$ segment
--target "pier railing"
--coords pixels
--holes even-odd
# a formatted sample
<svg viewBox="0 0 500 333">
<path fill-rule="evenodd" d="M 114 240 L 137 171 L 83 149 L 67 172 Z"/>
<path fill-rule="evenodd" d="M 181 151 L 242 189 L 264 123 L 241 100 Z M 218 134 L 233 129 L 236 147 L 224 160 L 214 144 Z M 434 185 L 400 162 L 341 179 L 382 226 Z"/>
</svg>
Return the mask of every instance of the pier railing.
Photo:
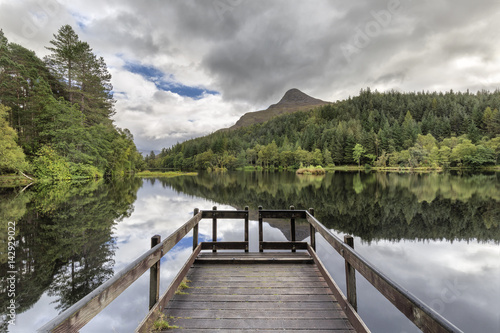
<svg viewBox="0 0 500 333">
<path fill-rule="evenodd" d="M 187 269 L 201 250 L 236 250 L 249 251 L 249 211 L 247 206 L 244 210 L 218 210 L 214 206 L 212 210 L 195 210 L 192 218 L 162 242 L 159 235 L 153 236 L 151 242 L 152 248 L 85 297 L 38 330 L 38 332 L 77 332 L 141 276 L 150 269 L 150 308 L 158 306 L 160 274 L 160 259 L 192 230 L 194 252 L 186 264 Z M 342 295 L 340 302 L 348 312 L 357 311 L 355 270 L 359 272 L 369 282 L 401 312 L 424 332 L 463 332 L 409 292 L 386 276 L 354 250 L 352 237 L 348 236 L 342 241 L 314 217 L 314 210 L 295 210 L 292 205 L 289 210 L 265 210 L 260 206 L 258 212 L 259 238 L 259 251 L 272 250 L 308 250 L 315 259 L 316 234 L 321 235 L 329 245 L 345 259 L 347 297 Z M 283 242 L 264 242 L 264 234 L 263 221 L 270 219 L 290 219 L 291 241 Z M 217 241 L 217 225 L 219 219 L 244 219 L 244 240 L 239 242 Z M 198 243 L 199 222 L 203 219 L 212 219 L 212 241 Z M 296 241 L 296 219 L 304 219 L 309 223 L 310 243 Z M 176 278 L 172 283 L 173 289 L 182 281 Z"/>
</svg>

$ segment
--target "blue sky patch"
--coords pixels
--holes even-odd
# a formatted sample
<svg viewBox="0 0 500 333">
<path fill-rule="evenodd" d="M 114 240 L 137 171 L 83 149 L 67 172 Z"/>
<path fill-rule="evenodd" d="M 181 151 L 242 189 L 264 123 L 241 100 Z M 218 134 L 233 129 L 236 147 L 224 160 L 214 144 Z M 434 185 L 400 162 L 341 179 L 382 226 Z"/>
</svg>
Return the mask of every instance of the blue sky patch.
<svg viewBox="0 0 500 333">
<path fill-rule="evenodd" d="M 175 93 L 181 96 L 197 99 L 201 98 L 203 94 L 207 94 L 218 95 L 218 92 L 202 88 L 184 85 L 175 81 L 173 74 L 166 74 L 154 66 L 148 66 L 136 63 L 127 62 L 124 67 L 127 71 L 140 75 L 147 80 L 154 83 L 158 89 Z"/>
</svg>

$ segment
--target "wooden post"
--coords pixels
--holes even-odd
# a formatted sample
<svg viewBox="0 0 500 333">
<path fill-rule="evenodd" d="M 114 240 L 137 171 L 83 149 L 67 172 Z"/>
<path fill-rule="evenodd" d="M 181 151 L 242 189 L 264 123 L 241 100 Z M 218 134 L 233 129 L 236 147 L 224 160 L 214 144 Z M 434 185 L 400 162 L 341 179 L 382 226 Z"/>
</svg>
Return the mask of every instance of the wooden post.
<svg viewBox="0 0 500 333">
<path fill-rule="evenodd" d="M 199 224 L 197 223 L 193 228 L 193 251 L 195 250 L 198 244 L 198 228 Z M 194 215 L 192 216 L 196 216 L 199 212 L 199 209 L 197 208 L 194 209 Z"/>
<path fill-rule="evenodd" d="M 355 311 L 357 311 L 357 306 L 356 283 L 355 270 L 347 260 L 345 260 L 345 272 L 346 276 L 347 296 L 347 301 L 351 304 Z M 344 237 L 344 243 L 354 249 L 354 240 L 352 236 L 346 235 Z"/>
<path fill-rule="evenodd" d="M 315 235 L 316 231 L 313 225 L 311 223 L 310 226 L 310 239 L 311 247 L 312 247 L 315 252 L 316 250 L 316 242 Z M 313 217 L 314 215 L 314 208 L 309 208 L 309 212 Z"/>
<path fill-rule="evenodd" d="M 244 240 L 246 244 L 245 247 L 245 252 L 249 252 L 249 207 L 247 206 L 243 209 L 246 211 L 245 220 L 245 229 Z"/>
<path fill-rule="evenodd" d="M 294 242 L 296 241 L 296 231 L 295 218 L 292 217 L 291 220 L 291 241 Z M 290 207 L 290 210 L 295 210 L 295 208 L 292 204 Z M 296 252 L 295 246 L 292 247 L 292 252 Z"/>
<path fill-rule="evenodd" d="M 263 252 L 263 248 L 262 244 L 263 240 L 263 221 L 262 216 L 260 211 L 264 208 L 261 206 L 258 207 L 259 213 L 259 219 L 258 223 L 259 227 L 259 252 Z"/>
<path fill-rule="evenodd" d="M 150 285 L 149 306 L 149 310 L 157 303 L 159 299 L 160 279 L 160 263 L 161 257 L 150 269 Z M 157 245 L 161 242 L 161 235 L 154 235 L 151 239 L 151 249 Z"/>
<path fill-rule="evenodd" d="M 215 217 L 215 213 L 213 213 L 212 233 L 212 236 L 213 242 L 217 242 L 217 218 Z M 217 252 L 216 246 L 214 243 L 213 247 L 212 252 Z M 213 211 L 216 211 L 217 209 L 217 207 L 215 206 L 213 206 Z"/>
</svg>

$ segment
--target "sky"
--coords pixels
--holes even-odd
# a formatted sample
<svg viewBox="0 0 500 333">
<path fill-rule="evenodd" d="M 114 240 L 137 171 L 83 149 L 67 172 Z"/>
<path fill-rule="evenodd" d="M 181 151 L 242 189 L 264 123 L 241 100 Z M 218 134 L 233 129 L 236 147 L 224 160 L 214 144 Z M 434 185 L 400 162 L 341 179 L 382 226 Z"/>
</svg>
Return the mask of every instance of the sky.
<svg viewBox="0 0 500 333">
<path fill-rule="evenodd" d="M 291 88 L 297 88 L 316 98 L 333 102 L 357 95 L 361 89 L 411 91 L 463 91 L 494 90 L 500 87 L 500 1 L 476 0 L 356 0 L 143 0 L 0 0 L 0 25 L 9 41 L 20 44 L 36 52 L 41 59 L 50 52 L 45 48 L 61 26 L 70 24 L 82 40 L 89 43 L 96 55 L 104 57 L 111 74 L 116 107 L 115 124 L 132 132 L 137 148 L 144 152 L 157 151 L 188 139 L 204 135 L 232 125 L 246 112 L 261 110 L 276 102 Z"/>
</svg>

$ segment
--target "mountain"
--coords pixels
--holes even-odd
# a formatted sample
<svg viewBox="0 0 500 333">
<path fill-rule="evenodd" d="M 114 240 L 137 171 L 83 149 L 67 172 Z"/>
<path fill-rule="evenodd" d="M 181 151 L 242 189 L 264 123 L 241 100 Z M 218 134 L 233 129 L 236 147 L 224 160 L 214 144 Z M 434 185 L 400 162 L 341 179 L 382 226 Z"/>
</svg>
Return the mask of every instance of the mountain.
<svg viewBox="0 0 500 333">
<path fill-rule="evenodd" d="M 268 109 L 259 111 L 251 112 L 245 114 L 228 130 L 231 130 L 252 125 L 256 123 L 262 123 L 280 115 L 293 113 L 299 111 L 305 111 L 324 105 L 332 103 L 313 98 L 299 90 L 294 88 L 287 91 L 280 101 L 276 104 L 271 105 Z"/>
</svg>

